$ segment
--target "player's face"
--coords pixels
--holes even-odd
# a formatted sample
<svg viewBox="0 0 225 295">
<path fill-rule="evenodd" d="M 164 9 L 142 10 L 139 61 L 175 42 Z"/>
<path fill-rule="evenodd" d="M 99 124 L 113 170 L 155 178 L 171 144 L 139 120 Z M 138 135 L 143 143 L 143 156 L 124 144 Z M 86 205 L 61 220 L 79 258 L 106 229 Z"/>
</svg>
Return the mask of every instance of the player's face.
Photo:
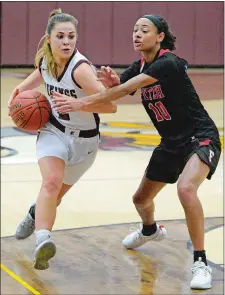
<svg viewBox="0 0 225 295">
<path fill-rule="evenodd" d="M 49 37 L 49 44 L 50 44 L 53 56 L 58 59 L 69 59 L 70 57 L 73 53 L 75 49 L 77 39 L 77 35 L 76 30 L 72 22 L 64 22 L 62 23 L 56 23 Z"/>
<path fill-rule="evenodd" d="M 140 18 L 136 23 L 134 27 L 133 34 L 133 40 L 134 50 L 139 52 L 142 51 L 147 51 L 151 50 L 156 46 L 162 41 L 164 37 L 164 33 L 162 33 L 158 34 L 157 28 L 155 26 L 150 20 L 144 18 Z"/>
</svg>

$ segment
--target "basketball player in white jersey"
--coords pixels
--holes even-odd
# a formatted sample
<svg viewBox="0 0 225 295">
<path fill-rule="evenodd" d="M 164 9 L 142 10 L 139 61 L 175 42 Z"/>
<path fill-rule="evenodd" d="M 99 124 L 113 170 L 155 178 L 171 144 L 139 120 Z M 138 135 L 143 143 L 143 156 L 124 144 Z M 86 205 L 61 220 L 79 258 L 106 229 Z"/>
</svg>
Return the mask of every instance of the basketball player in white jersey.
<svg viewBox="0 0 225 295">
<path fill-rule="evenodd" d="M 56 247 L 51 238 L 51 231 L 55 221 L 56 215 L 56 208 L 60 203 L 62 198 L 65 194 L 91 166 L 95 159 L 99 143 L 99 118 L 97 113 L 114 113 L 117 109 L 113 103 L 102 103 L 98 107 L 88 109 L 87 112 L 72 112 L 61 115 L 52 109 L 52 114 L 50 120 L 45 127 L 40 130 L 37 140 L 37 157 L 42 177 L 42 183 L 39 195 L 35 204 L 32 205 L 26 217 L 18 226 L 16 233 L 16 238 L 20 239 L 24 239 L 31 235 L 36 228 L 36 248 L 34 256 L 34 267 L 37 269 L 47 269 L 49 266 L 48 260 L 54 256 L 56 252 Z M 59 9 L 52 12 L 49 18 L 45 36 L 41 40 L 44 44 L 38 51 L 36 55 L 35 62 L 37 69 L 20 84 L 16 87 L 11 96 L 9 101 L 9 105 L 19 92 L 36 88 L 43 82 L 46 86 L 47 98 L 52 106 L 51 95 L 53 91 L 61 93 L 74 98 L 74 99 L 100 92 L 105 89 L 102 83 L 98 81 L 95 70 L 87 58 L 82 55 L 76 48 L 78 21 L 72 16 L 64 13 Z"/>
</svg>

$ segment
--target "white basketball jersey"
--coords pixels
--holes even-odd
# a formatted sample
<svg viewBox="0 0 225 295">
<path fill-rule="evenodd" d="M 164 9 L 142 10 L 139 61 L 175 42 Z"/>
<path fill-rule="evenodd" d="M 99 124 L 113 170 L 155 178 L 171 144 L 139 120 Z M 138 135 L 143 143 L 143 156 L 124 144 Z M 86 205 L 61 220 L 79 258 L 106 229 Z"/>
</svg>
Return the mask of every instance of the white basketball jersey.
<svg viewBox="0 0 225 295">
<path fill-rule="evenodd" d="M 84 56 L 76 49 L 70 59 L 67 63 L 64 70 L 58 79 L 54 78 L 46 69 L 46 60 L 44 57 L 40 65 L 40 71 L 42 75 L 43 79 L 45 83 L 47 95 L 46 96 L 52 107 L 53 103 L 50 97 L 52 90 L 72 97 L 75 99 L 80 98 L 87 96 L 81 88 L 76 82 L 73 77 L 74 70 L 82 63 L 85 62 L 91 65 L 94 71 L 96 71 L 94 67 L 86 57 Z M 85 112 L 71 112 L 67 114 L 60 114 L 52 108 L 52 114 L 60 123 L 66 127 L 82 130 L 87 130 L 92 129 L 99 128 L 99 119 L 98 114 L 96 114 Z"/>
</svg>

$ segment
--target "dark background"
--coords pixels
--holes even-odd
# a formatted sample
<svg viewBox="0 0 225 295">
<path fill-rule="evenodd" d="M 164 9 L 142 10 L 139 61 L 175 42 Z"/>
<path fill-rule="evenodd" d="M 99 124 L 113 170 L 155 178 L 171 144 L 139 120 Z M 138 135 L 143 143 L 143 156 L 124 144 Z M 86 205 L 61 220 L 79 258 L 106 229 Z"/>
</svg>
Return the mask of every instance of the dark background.
<svg viewBox="0 0 225 295">
<path fill-rule="evenodd" d="M 195 66 L 203 66 L 217 67 L 224 65 L 224 5 L 223 1 L 217 2 L 136 2 L 2 2 L 1 5 L 1 66 L 26 66 L 33 65 L 38 43 L 41 37 L 44 35 L 49 14 L 53 9 L 60 7 L 65 12 L 73 15 L 79 20 L 79 38 L 77 46 L 81 53 L 85 55 L 96 65 L 126 66 L 139 56 L 134 52 L 132 42 L 132 31 L 136 20 L 145 14 L 160 14 L 169 24 L 173 32 L 177 37 L 177 48 L 176 53 L 188 60 L 189 64 Z"/>
</svg>

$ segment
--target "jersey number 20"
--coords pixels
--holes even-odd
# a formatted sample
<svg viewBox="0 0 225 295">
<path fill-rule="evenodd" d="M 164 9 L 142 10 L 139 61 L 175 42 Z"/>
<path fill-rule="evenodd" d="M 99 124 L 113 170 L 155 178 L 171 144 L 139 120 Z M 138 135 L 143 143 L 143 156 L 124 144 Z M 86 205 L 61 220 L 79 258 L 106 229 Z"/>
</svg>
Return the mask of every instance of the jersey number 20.
<svg viewBox="0 0 225 295">
<path fill-rule="evenodd" d="M 153 103 L 149 103 L 149 105 L 148 105 L 151 110 L 155 113 L 156 119 L 158 122 L 166 120 L 171 120 L 171 116 L 170 115 L 161 101 L 159 101 L 154 104 L 156 105 L 151 104 Z"/>
</svg>

